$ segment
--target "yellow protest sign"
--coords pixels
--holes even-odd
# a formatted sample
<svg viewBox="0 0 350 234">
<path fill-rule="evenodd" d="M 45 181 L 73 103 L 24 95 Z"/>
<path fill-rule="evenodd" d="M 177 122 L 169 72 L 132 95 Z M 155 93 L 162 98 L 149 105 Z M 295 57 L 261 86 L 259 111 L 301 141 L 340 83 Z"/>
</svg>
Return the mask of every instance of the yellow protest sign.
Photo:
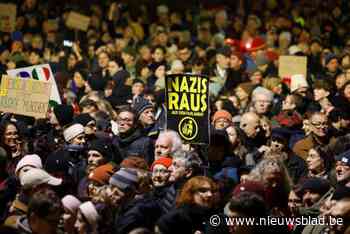
<svg viewBox="0 0 350 234">
<path fill-rule="evenodd" d="M 66 21 L 66 26 L 71 28 L 74 29 L 85 31 L 87 31 L 90 21 L 90 17 L 72 11 L 69 14 Z"/>
<path fill-rule="evenodd" d="M 16 17 L 16 5 L 14 4 L 0 4 L 0 31 L 5 32 L 11 32 L 15 31 Z"/>
<path fill-rule="evenodd" d="M 30 79 L 12 78 L 3 74 L 1 81 L 0 90 L 0 111 L 23 115 L 30 116 L 37 118 L 45 118 L 47 112 L 49 100 L 51 93 L 51 82 Z"/>
</svg>

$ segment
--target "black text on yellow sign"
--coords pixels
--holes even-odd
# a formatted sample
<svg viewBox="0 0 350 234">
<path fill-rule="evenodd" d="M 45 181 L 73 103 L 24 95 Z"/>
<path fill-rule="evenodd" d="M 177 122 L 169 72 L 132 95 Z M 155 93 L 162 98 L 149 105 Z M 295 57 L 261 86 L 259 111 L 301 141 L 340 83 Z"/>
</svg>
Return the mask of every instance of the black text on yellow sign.
<svg viewBox="0 0 350 234">
<path fill-rule="evenodd" d="M 184 111 L 182 112 L 176 112 L 173 114 L 179 114 L 191 111 L 192 112 L 200 112 L 204 113 L 208 108 L 207 101 L 208 103 L 207 96 L 207 80 L 206 78 L 191 76 L 188 77 L 184 76 L 177 76 L 172 79 L 169 79 L 167 84 L 168 100 L 168 111 Z"/>
</svg>

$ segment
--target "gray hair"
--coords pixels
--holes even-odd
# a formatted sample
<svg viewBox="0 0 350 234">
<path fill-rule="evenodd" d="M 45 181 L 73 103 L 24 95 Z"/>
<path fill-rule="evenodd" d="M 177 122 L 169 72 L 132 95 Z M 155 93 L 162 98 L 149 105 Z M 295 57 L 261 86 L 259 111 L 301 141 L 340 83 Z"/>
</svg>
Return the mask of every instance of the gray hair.
<svg viewBox="0 0 350 234">
<path fill-rule="evenodd" d="M 184 161 L 184 164 L 187 169 L 190 168 L 198 168 L 202 165 L 202 161 L 199 156 L 195 151 L 190 151 L 190 152 L 182 150 L 175 152 L 172 159 L 180 159 Z"/>
<path fill-rule="evenodd" d="M 271 101 L 273 100 L 273 96 L 274 96 L 273 92 L 263 87 L 259 86 L 257 87 L 256 87 L 252 93 L 252 100 L 255 101 L 256 101 L 256 96 L 259 95 L 263 95 L 269 99 Z"/>
<path fill-rule="evenodd" d="M 158 139 L 162 137 L 169 137 L 167 138 L 171 139 L 172 145 L 172 150 L 171 148 L 172 153 L 176 153 L 177 151 L 182 150 L 182 142 L 181 138 L 178 133 L 172 130 L 164 130 L 166 131 L 161 131 L 159 134 Z"/>
</svg>

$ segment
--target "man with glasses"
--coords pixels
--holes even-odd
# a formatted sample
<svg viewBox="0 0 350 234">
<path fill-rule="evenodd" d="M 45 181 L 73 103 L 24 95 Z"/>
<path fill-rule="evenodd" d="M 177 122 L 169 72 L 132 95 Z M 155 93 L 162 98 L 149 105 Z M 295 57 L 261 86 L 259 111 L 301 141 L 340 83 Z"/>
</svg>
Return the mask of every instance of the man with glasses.
<svg viewBox="0 0 350 234">
<path fill-rule="evenodd" d="M 268 116 L 272 102 L 273 98 L 273 93 L 269 90 L 265 88 L 261 87 L 256 87 L 258 88 L 255 88 L 252 94 L 252 98 L 253 106 L 255 113 L 259 115 L 260 116 Z"/>
<path fill-rule="evenodd" d="M 350 187 L 350 150 L 348 150 L 337 156 L 336 157 L 336 168 L 335 166 L 336 171 L 336 175 L 337 183 L 345 186 Z"/>
<path fill-rule="evenodd" d="M 127 107 L 120 109 L 117 119 L 118 129 L 118 135 L 114 137 L 113 141 L 113 145 L 116 147 L 120 154 L 123 159 L 129 156 L 139 156 L 144 158 L 150 164 L 154 161 L 153 146 L 152 141 L 150 138 L 143 135 L 141 130 L 138 128 L 137 123 L 136 116 L 137 116 L 133 110 Z"/>
<path fill-rule="evenodd" d="M 310 132 L 309 134 L 302 139 L 297 142 L 296 143 L 293 148 L 293 152 L 297 155 L 305 160 L 306 159 L 308 155 L 308 151 L 312 148 L 316 147 L 318 145 L 324 146 L 328 144 L 335 139 L 329 136 L 328 132 L 329 128 L 328 117 L 324 114 L 320 112 L 314 112 L 309 118 L 307 122 L 307 126 Z"/>
</svg>

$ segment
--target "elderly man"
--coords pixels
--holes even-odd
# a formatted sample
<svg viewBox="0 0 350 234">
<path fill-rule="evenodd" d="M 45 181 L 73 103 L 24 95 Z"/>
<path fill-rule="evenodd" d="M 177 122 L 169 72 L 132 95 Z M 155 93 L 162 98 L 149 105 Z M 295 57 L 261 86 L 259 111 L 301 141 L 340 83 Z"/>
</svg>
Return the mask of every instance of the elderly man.
<svg viewBox="0 0 350 234">
<path fill-rule="evenodd" d="M 273 93 L 269 90 L 265 88 L 261 87 L 256 87 L 252 93 L 252 105 L 254 112 L 258 114 L 260 116 L 268 116 L 272 102 L 273 98 Z"/>
<path fill-rule="evenodd" d="M 336 157 L 336 168 L 335 166 L 336 171 L 336 175 L 337 183 L 345 186 L 350 187 L 350 150 L 348 150 L 337 156 Z"/>
<path fill-rule="evenodd" d="M 160 156 L 171 157 L 173 156 L 173 154 L 182 149 L 182 142 L 180 137 L 176 132 L 171 130 L 167 130 L 160 133 L 156 141 L 155 146 L 155 152 L 154 150 L 155 159 L 158 159 Z"/>
</svg>

